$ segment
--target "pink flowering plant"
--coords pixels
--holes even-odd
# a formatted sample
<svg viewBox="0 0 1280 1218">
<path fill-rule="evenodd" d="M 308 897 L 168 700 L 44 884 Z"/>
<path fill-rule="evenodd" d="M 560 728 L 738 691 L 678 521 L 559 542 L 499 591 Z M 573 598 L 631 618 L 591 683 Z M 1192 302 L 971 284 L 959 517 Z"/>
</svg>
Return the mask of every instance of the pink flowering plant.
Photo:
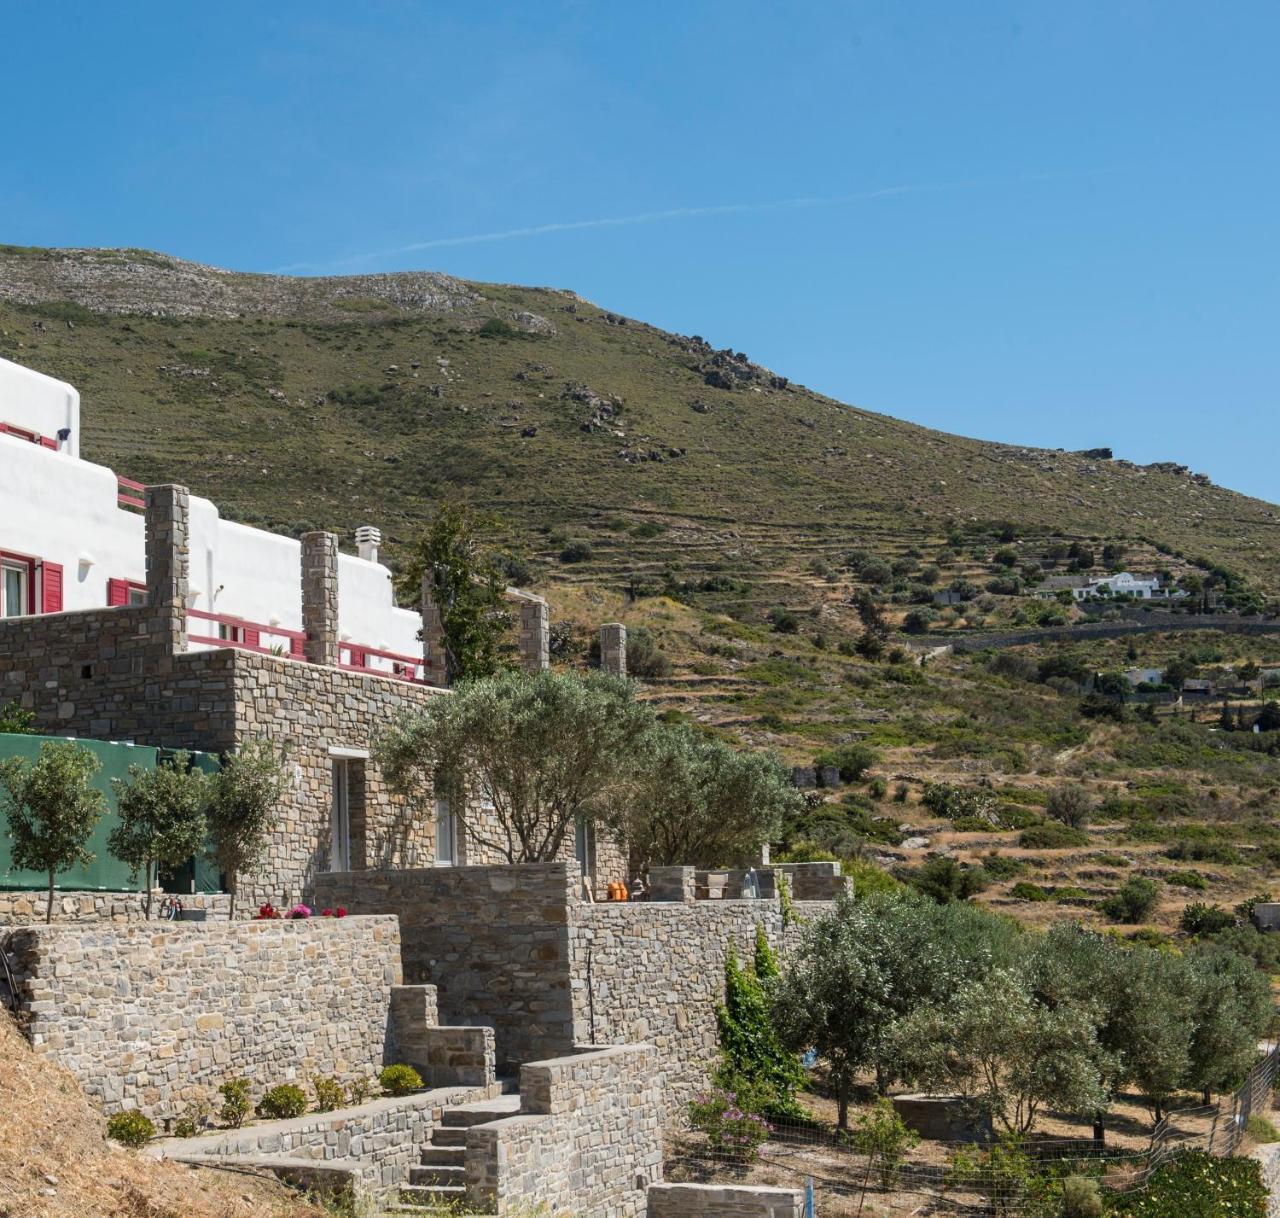
<svg viewBox="0 0 1280 1218">
<path fill-rule="evenodd" d="M 768 1138 L 772 1129 L 762 1116 L 741 1109 L 735 1091 L 716 1088 L 699 1096 L 689 1104 L 690 1121 L 694 1128 L 706 1134 L 709 1147 L 714 1153 L 726 1156 L 736 1162 L 750 1163 L 756 1159 L 759 1148 Z"/>
<path fill-rule="evenodd" d="M 286 916 L 290 919 L 306 919 L 310 917 L 312 912 L 309 906 L 299 902 L 290 908 Z"/>
</svg>

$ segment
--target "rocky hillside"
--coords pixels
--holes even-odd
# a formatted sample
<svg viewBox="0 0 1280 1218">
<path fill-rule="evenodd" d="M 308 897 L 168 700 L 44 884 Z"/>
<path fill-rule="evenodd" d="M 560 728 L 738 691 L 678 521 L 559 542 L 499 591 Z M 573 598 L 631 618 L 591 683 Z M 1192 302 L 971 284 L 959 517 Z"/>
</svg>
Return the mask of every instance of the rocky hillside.
<svg viewBox="0 0 1280 1218">
<path fill-rule="evenodd" d="M 643 575 L 718 582 L 746 604 L 793 600 L 804 592 L 794 573 L 855 546 L 886 556 L 942 538 L 956 525 L 1007 523 L 1020 538 L 1124 539 L 1224 565 L 1273 590 L 1280 586 L 1280 515 L 1274 506 L 1218 488 L 1176 462 L 1140 467 L 1099 450 L 1087 455 L 991 444 L 937 432 L 835 402 L 730 351 L 608 312 L 566 291 L 468 283 L 429 272 L 309 279 L 235 273 L 136 250 L 52 250 L 0 246 L 0 354 L 70 380 L 84 393 L 86 452 L 139 479 L 176 479 L 216 498 L 236 515 L 286 529 L 318 524 L 345 532 L 368 519 L 402 539 L 441 495 L 461 495 L 499 512 L 548 559 L 560 552 L 565 535 L 590 542 L 600 554 L 599 577 L 616 584 Z"/>
</svg>

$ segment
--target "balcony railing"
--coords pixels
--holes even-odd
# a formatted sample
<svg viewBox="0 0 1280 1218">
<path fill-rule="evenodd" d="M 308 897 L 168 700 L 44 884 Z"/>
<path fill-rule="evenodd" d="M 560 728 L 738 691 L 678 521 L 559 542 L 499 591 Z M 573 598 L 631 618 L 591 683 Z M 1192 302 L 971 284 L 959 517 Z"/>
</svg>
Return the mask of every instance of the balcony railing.
<svg viewBox="0 0 1280 1218">
<path fill-rule="evenodd" d="M 118 491 L 117 498 L 119 506 L 138 509 L 145 509 L 145 503 L 139 494 L 145 491 L 145 485 L 122 476 L 117 475 Z"/>
<path fill-rule="evenodd" d="M 345 670 L 369 673 L 421 684 L 426 684 L 425 672 L 429 664 L 421 658 L 350 643 L 341 643 L 339 651 L 339 667 Z M 388 666 L 380 666 L 369 662 L 373 659 L 385 660 Z"/>
<path fill-rule="evenodd" d="M 256 623 L 232 616 L 188 609 L 187 618 L 214 624 L 213 632 L 199 635 L 189 628 L 188 633 L 189 642 L 220 647 L 229 647 L 264 654 L 273 654 L 295 659 L 304 659 L 305 633 L 278 626 Z M 267 643 L 262 642 L 264 635 L 282 641 Z"/>
</svg>

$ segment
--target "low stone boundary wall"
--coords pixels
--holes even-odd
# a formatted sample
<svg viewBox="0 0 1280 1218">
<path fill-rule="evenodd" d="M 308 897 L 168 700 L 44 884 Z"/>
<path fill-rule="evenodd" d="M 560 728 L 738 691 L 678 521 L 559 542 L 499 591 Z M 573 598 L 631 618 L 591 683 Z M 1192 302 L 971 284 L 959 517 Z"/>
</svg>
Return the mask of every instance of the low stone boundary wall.
<svg viewBox="0 0 1280 1218">
<path fill-rule="evenodd" d="M 32 1047 L 70 1069 L 108 1113 L 135 1106 L 154 1119 L 179 1116 L 192 1102 L 213 1099 L 218 1085 L 233 1077 L 248 1077 L 258 1090 L 285 1081 L 307 1082 L 313 1074 L 334 1076 L 344 1083 L 372 1077 L 382 1066 L 389 1047 L 391 989 L 401 981 L 399 928 L 393 918 L 348 917 L 291 921 L 119 923 L 21 927 L 7 937 L 20 1005 Z"/>
<path fill-rule="evenodd" d="M 87 891 L 55 891 L 53 907 L 54 924 L 101 922 L 146 922 L 142 893 Z M 47 905 L 47 893 L 31 890 L 0 890 L 0 927 L 19 925 L 44 924 Z M 220 894 L 181 894 L 180 898 L 187 910 L 205 910 L 210 920 L 229 920 L 229 895 Z M 159 922 L 159 904 L 166 894 L 158 894 L 153 897 L 153 921 Z"/>
<path fill-rule="evenodd" d="M 467 1132 L 465 1170 L 468 1203 L 480 1210 L 500 1215 L 545 1205 L 550 1212 L 629 1218 L 645 1214 L 647 1189 L 662 1178 L 663 1083 L 656 1051 L 647 1044 L 589 1050 L 577 1055 L 524 1065 L 520 1072 L 521 1114 L 470 1128 Z"/>
<path fill-rule="evenodd" d="M 393 987 L 391 994 L 391 1025 L 395 1059 L 414 1067 L 428 1084 L 437 1087 L 460 1085 L 489 1085 L 495 1081 L 495 1037 L 492 1027 L 438 1026 L 437 991 L 432 985 Z"/>
<path fill-rule="evenodd" d="M 394 1187 L 407 1179 L 408 1168 L 419 1162 L 421 1149 L 430 1139 L 445 1107 L 493 1097 L 497 1087 L 435 1089 L 404 1097 L 378 1099 L 362 1105 L 184 1139 L 169 1139 L 155 1145 L 153 1153 L 160 1157 L 218 1163 L 234 1160 L 237 1165 L 268 1165 L 273 1170 L 294 1162 L 328 1165 L 334 1173 L 358 1180 L 357 1191 L 375 1192 Z"/>
<path fill-rule="evenodd" d="M 651 1186 L 648 1191 L 648 1218 L 802 1218 L 804 1200 L 802 1191 L 775 1188 L 705 1184 L 664 1184 Z"/>
<path fill-rule="evenodd" d="M 359 1165 L 350 1161 L 323 1162 L 297 1158 L 279 1158 L 267 1156 L 250 1155 L 236 1158 L 236 1167 L 248 1170 L 269 1172 L 285 1183 L 306 1193 L 309 1197 L 335 1204 L 343 1212 L 367 1193 L 367 1187 L 361 1175 Z M 225 1161 L 222 1157 L 194 1155 L 173 1156 L 174 1161 L 195 1166 L 223 1166 Z"/>
</svg>

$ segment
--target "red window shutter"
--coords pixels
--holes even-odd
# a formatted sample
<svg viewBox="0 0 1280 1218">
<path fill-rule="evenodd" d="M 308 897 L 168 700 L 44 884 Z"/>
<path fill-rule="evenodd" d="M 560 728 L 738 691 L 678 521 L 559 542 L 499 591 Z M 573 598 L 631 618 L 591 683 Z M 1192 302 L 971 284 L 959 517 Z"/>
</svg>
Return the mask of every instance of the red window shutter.
<svg viewBox="0 0 1280 1218">
<path fill-rule="evenodd" d="M 305 654 L 305 646 L 304 639 L 297 637 L 290 638 L 290 655 L 297 658 L 303 658 Z"/>
<path fill-rule="evenodd" d="M 128 580 L 109 578 L 108 583 L 108 606 L 124 606 L 128 604 L 129 598 L 129 584 Z"/>
<path fill-rule="evenodd" d="M 243 631 L 243 641 L 247 646 L 256 647 L 260 647 L 260 630 L 249 627 L 245 627 Z"/>
<path fill-rule="evenodd" d="M 47 561 L 42 562 L 42 597 L 41 612 L 46 613 L 60 612 L 62 608 L 63 594 L 63 569 L 61 565 Z"/>
</svg>

